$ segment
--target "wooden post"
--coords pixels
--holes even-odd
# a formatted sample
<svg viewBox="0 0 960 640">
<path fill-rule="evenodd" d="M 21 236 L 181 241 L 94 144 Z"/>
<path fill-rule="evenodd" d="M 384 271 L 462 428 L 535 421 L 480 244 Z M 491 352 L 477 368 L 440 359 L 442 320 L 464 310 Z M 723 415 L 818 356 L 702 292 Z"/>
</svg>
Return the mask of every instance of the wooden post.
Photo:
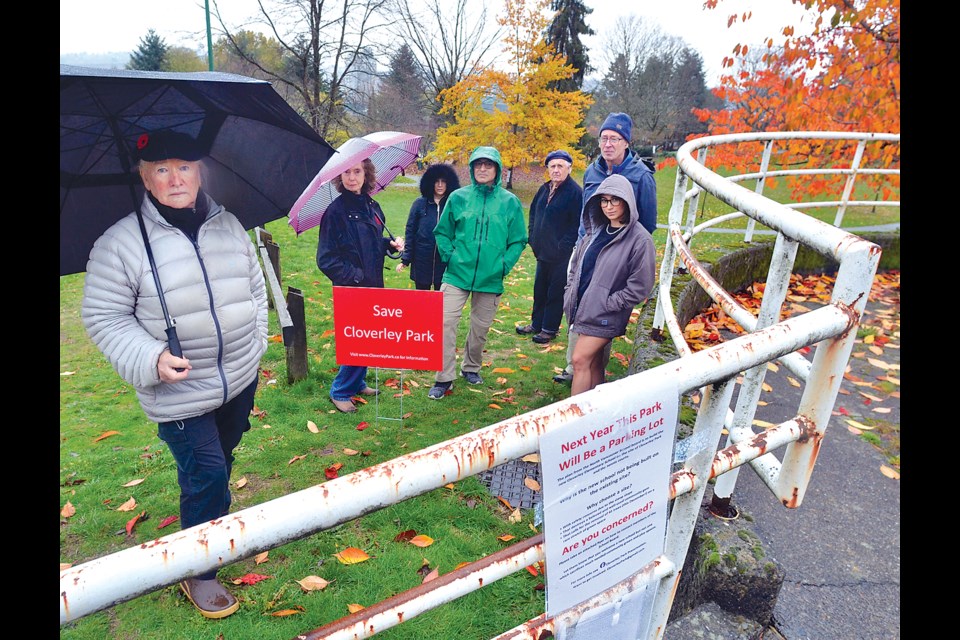
<svg viewBox="0 0 960 640">
<path fill-rule="evenodd" d="M 289 384 L 307 378 L 308 372 L 306 331 L 304 302 L 302 291 L 289 286 L 286 301 L 286 305 L 292 325 L 283 327 L 283 338 L 286 351 L 287 376 Z"/>
<path fill-rule="evenodd" d="M 279 253 L 279 246 L 273 242 L 271 234 L 260 227 L 256 227 L 256 233 L 258 240 L 258 245 L 266 255 L 261 257 L 266 260 L 268 259 L 271 265 L 278 286 L 282 284 Z M 268 308 L 275 308 L 273 297 L 268 297 Z"/>
</svg>

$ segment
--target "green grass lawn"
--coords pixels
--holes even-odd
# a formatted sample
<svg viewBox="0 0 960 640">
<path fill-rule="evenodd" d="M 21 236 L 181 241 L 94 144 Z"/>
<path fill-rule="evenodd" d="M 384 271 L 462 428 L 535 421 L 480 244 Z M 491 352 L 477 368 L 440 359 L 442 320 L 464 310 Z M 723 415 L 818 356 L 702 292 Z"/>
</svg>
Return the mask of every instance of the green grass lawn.
<svg viewBox="0 0 960 640">
<path fill-rule="evenodd" d="M 236 451 L 232 482 L 246 481 L 233 491 L 234 511 L 325 482 L 324 469 L 341 462 L 341 476 L 566 398 L 570 387 L 552 382 L 552 377 L 565 363 L 566 335 L 544 347 L 516 334 L 513 327 L 529 322 L 535 261 L 528 248 L 506 281 L 506 290 L 485 348 L 482 386 L 455 383 L 455 393 L 439 402 L 426 398 L 434 372 L 369 369 L 368 383 L 381 382 L 380 416 L 379 420 L 373 401 L 354 414 L 338 414 L 328 401 L 328 387 L 336 372 L 331 285 L 315 266 L 316 228 L 298 237 L 283 218 L 265 226 L 280 248 L 283 286 L 302 290 L 306 311 L 309 377 L 288 385 L 283 343 L 272 340 L 263 361 L 253 426 Z M 420 584 L 424 564 L 443 574 L 505 547 L 499 536 L 512 535 L 515 541 L 535 534 L 532 512 L 524 512 L 520 522 L 510 522 L 510 511 L 473 477 L 270 551 L 263 564 L 250 558 L 225 567 L 220 577 L 228 582 L 251 572 L 270 577 L 255 584 L 230 586 L 243 603 L 239 612 L 221 621 L 204 620 L 172 586 L 62 626 L 59 637 L 71 640 L 114 638 L 227 638 L 288 639 L 342 617 L 352 603 L 367 606 Z M 76 513 L 60 517 L 60 563 L 78 564 L 168 534 L 180 525 L 157 530 L 164 518 L 178 514 L 178 491 L 174 461 L 139 407 L 133 389 L 120 379 L 87 337 L 78 318 L 84 274 L 60 277 L 60 509 L 70 502 Z M 543 577 L 522 571 L 377 636 L 389 639 L 489 638 L 544 612 Z M 374 197 L 382 204 L 390 230 L 400 236 L 417 189 L 397 184 Z M 625 375 L 637 334 L 633 325 L 625 338 L 615 340 L 608 372 L 613 379 Z M 675 169 L 658 171 L 659 220 L 665 224 L 673 192 Z M 333 555 L 349 546 L 363 549 L 372 559 L 355 565 L 342 565 Z M 393 541 L 398 533 L 412 529 L 436 541 L 425 549 Z M 414 288 L 407 272 L 395 273 L 395 261 L 387 259 L 386 287 Z M 699 247 L 720 252 L 740 243 L 734 235 L 705 239 Z M 848 211 L 844 225 L 875 224 L 876 211 Z M 331 582 L 323 591 L 306 592 L 295 582 L 313 574 Z M 529 180 L 514 185 L 526 208 L 540 183 Z M 708 197 L 703 204 L 705 216 L 721 215 L 723 207 Z M 146 516 L 127 537 L 124 524 L 143 510 Z M 398 398 L 392 384 L 401 379 L 409 395 Z M 274 311 L 270 313 L 270 335 L 281 335 Z M 661 256 L 666 231 L 653 234 Z M 137 502 L 133 511 L 117 510 L 132 497 Z M 282 610 L 296 610 L 292 616 L 269 615 Z M 363 432 L 355 429 L 362 420 L 371 423 Z M 307 429 L 308 421 L 317 425 L 318 434 Z M 822 214 L 832 222 L 833 210 Z"/>
</svg>

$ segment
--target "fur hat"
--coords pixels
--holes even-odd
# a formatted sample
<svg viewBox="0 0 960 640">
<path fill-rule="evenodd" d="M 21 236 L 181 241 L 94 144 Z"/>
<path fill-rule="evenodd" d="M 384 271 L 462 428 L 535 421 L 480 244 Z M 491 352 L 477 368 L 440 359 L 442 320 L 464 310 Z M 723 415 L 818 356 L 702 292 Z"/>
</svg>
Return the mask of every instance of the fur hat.
<svg viewBox="0 0 960 640">
<path fill-rule="evenodd" d="M 548 166 L 551 161 L 555 159 L 561 159 L 566 161 L 571 164 L 573 163 L 572 156 L 566 151 L 561 149 L 550 152 L 546 157 L 543 165 Z"/>
<path fill-rule="evenodd" d="M 438 179 L 443 179 L 446 183 L 446 189 L 445 198 L 455 190 L 460 188 L 460 183 L 458 175 L 452 165 L 440 163 L 431 165 L 425 170 L 420 180 L 420 190 L 422 197 L 430 201 L 434 199 L 434 188 Z"/>
<path fill-rule="evenodd" d="M 600 128 L 600 135 L 605 130 L 611 130 L 619 134 L 629 142 L 631 141 L 632 125 L 632 120 L 628 114 L 620 112 L 615 112 L 609 114 Z"/>
<path fill-rule="evenodd" d="M 159 131 L 142 134 L 137 141 L 137 147 L 140 161 L 157 162 L 172 159 L 177 159 L 189 161 L 196 161 L 205 156 L 196 140 L 187 134 L 169 130 L 159 130 Z"/>
</svg>

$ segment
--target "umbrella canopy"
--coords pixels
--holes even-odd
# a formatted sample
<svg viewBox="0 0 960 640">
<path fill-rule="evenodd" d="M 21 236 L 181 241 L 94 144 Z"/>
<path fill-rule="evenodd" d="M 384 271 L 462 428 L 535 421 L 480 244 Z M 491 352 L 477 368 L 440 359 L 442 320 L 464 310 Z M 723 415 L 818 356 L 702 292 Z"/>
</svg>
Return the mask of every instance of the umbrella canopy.
<svg viewBox="0 0 960 640">
<path fill-rule="evenodd" d="M 289 223 L 298 234 L 319 224 L 325 211 L 333 200 L 339 195 L 332 182 L 335 177 L 369 157 L 376 169 L 377 183 L 371 194 L 381 191 L 408 166 L 417 158 L 422 136 L 388 130 L 369 134 L 359 138 L 351 138 L 338 148 L 335 153 L 317 174 L 300 196 L 290 211 Z"/>
<path fill-rule="evenodd" d="M 84 68 L 60 64 L 60 276 L 83 271 L 93 243 L 109 226 L 138 207 L 144 191 L 136 168 L 137 139 L 143 134 L 166 129 L 187 133 L 196 139 L 205 151 L 202 188 L 234 215 L 249 229 L 286 215 L 302 190 L 335 152 L 267 82 L 237 75 L 213 72 L 173 73 Z"/>
</svg>

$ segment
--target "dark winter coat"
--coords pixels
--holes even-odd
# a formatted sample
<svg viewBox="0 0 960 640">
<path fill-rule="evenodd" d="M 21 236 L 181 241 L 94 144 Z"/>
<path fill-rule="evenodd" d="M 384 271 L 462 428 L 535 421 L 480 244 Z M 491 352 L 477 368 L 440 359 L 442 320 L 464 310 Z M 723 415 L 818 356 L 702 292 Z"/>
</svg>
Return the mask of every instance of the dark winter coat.
<svg viewBox="0 0 960 640">
<path fill-rule="evenodd" d="M 382 288 L 384 284 L 384 258 L 392 249 L 389 238 L 383 236 L 385 218 L 379 204 L 366 194 L 358 195 L 345 190 L 330 204 L 323 216 L 320 226 L 316 260 L 318 268 L 337 286 L 373 287 Z"/>
<path fill-rule="evenodd" d="M 600 183 L 610 175 L 623 175 L 632 185 L 638 210 L 640 224 L 651 234 L 656 230 L 657 220 L 657 206 L 656 183 L 654 177 L 655 167 L 652 162 L 643 159 L 629 148 L 622 163 L 609 169 L 604 158 L 600 156 L 593 162 L 589 164 L 584 174 L 583 197 L 584 205 L 594 194 Z"/>
<path fill-rule="evenodd" d="M 586 234 L 578 243 L 572 255 L 569 274 L 564 296 L 564 312 L 570 325 L 570 330 L 579 334 L 611 339 L 624 334 L 633 308 L 648 297 L 653 287 L 655 276 L 656 251 L 652 237 L 638 222 L 639 217 L 632 184 L 621 175 L 613 175 L 603 181 L 583 208 L 582 219 Z M 600 195 L 613 195 L 626 201 L 630 212 L 630 221 L 611 242 L 601 249 L 590 280 L 582 297 L 578 301 L 583 255 L 597 235 L 607 233 L 607 219 L 600 209 Z"/>
<path fill-rule="evenodd" d="M 583 191 L 572 176 L 568 176 L 557 188 L 552 199 L 548 202 L 551 184 L 550 180 L 542 185 L 532 200 L 529 212 L 528 232 L 530 247 L 538 261 L 554 263 L 559 262 L 566 264 L 578 238 L 577 231 L 579 224 L 583 198 Z"/>
<path fill-rule="evenodd" d="M 405 231 L 405 247 L 400 258 L 403 264 L 410 267 L 410 279 L 414 281 L 418 288 L 428 288 L 434 285 L 438 287 L 445 269 L 446 265 L 440 258 L 433 232 L 439 220 L 439 216 L 450 193 L 460 187 L 459 179 L 452 166 L 445 164 L 435 164 L 427 168 L 420 180 L 420 191 L 422 195 L 411 204 Z M 439 179 L 445 180 L 447 186 L 444 196 L 439 203 L 435 202 L 434 187 Z"/>
</svg>

